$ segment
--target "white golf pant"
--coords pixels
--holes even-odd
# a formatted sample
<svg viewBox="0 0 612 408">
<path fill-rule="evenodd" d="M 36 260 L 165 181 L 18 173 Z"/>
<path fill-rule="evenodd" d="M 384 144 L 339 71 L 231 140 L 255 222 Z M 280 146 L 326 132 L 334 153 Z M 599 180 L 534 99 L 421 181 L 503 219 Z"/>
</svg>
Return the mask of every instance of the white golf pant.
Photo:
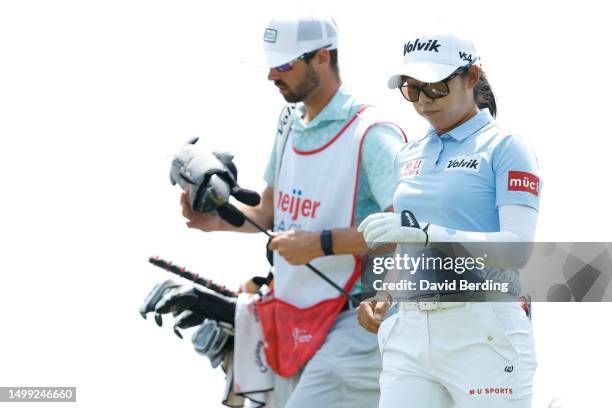
<svg viewBox="0 0 612 408">
<path fill-rule="evenodd" d="M 405 310 L 400 303 L 399 312 L 384 321 L 379 330 L 378 339 L 383 361 L 383 370 L 380 378 L 381 394 L 379 408 L 507 408 L 524 408 L 531 407 L 533 376 L 537 367 L 531 323 L 517 302 L 496 302 L 478 303 L 472 302 L 458 307 L 432 311 Z"/>
</svg>

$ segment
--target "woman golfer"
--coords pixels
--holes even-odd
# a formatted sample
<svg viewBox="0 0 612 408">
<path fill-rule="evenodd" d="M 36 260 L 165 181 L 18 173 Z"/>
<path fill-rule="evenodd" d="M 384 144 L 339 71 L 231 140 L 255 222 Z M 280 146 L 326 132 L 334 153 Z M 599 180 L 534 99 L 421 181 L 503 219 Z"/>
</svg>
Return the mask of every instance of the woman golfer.
<svg viewBox="0 0 612 408">
<path fill-rule="evenodd" d="M 511 246 L 505 243 L 532 242 L 535 234 L 541 186 L 536 156 L 522 139 L 495 123 L 496 103 L 490 87 L 480 67 L 480 58 L 472 42 L 453 33 L 412 37 L 403 46 L 403 65 L 388 81 L 389 88 L 398 88 L 402 95 L 432 126 L 425 136 L 406 145 L 394 159 L 398 183 L 394 198 L 394 213 L 372 214 L 358 226 L 367 242 L 395 242 L 405 244 L 419 244 L 430 255 L 445 242 L 461 242 L 464 248 L 493 242 L 498 244 L 487 246 L 486 267 L 478 272 L 459 276 L 453 271 L 456 278 L 471 276 L 471 282 L 505 282 L 506 290 L 490 289 L 496 286 L 465 290 L 444 285 L 446 275 L 420 271 L 411 278 L 441 284 L 436 290 L 418 287 L 404 294 L 397 313 L 381 323 L 394 298 L 386 293 L 386 300 L 361 303 L 358 315 L 359 323 L 369 331 L 377 332 L 383 358 L 380 407 L 440 408 L 445 407 L 477 408 L 530 407 L 536 362 L 531 323 L 517 301 L 520 289 L 517 270 L 529 257 L 531 245 Z"/>
</svg>

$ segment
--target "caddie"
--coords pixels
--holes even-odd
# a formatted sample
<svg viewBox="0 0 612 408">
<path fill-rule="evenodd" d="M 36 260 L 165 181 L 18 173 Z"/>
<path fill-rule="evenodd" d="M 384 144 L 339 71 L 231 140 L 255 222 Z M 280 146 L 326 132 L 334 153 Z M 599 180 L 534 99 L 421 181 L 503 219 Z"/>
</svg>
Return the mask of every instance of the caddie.
<svg viewBox="0 0 612 408">
<path fill-rule="evenodd" d="M 275 407 L 377 407 L 380 393 L 378 381 L 381 365 L 376 336 L 359 327 L 352 307 L 340 293 L 304 265 L 309 262 L 341 287 L 354 294 L 360 294 L 361 255 L 367 247 L 356 226 L 370 214 L 391 210 L 395 183 L 392 163 L 395 155 L 406 142 L 405 134 L 376 108 L 357 101 L 342 84 L 338 64 L 338 29 L 332 18 L 298 11 L 285 16 L 273 18 L 263 32 L 263 46 L 268 68 L 268 78 L 288 103 L 279 117 L 275 142 L 264 176 L 267 186 L 263 191 L 261 203 L 256 207 L 241 206 L 240 211 L 259 224 L 275 232 L 268 246 L 274 253 L 274 297 L 257 305 L 267 345 L 265 352 L 267 362 L 275 372 Z M 234 227 L 215 214 L 194 212 L 189 204 L 189 195 L 184 192 L 181 198 L 183 215 L 188 219 L 187 226 L 205 231 L 259 232 L 251 224 Z"/>
</svg>

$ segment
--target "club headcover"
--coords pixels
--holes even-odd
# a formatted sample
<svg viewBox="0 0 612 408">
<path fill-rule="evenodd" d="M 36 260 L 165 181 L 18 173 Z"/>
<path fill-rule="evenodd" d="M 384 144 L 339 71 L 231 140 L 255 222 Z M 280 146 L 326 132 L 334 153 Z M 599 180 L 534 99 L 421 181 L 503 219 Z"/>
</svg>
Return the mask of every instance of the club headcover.
<svg viewBox="0 0 612 408">
<path fill-rule="evenodd" d="M 207 320 L 192 334 L 192 342 L 196 351 L 210 359 L 212 367 L 215 368 L 222 362 L 225 350 L 229 347 L 233 347 L 233 338 L 234 334 L 233 327 L 226 323 L 212 320 Z"/>
<path fill-rule="evenodd" d="M 184 191 L 189 191 L 189 203 L 193 211 L 205 213 L 216 211 L 229 204 L 229 197 L 233 196 L 239 201 L 250 206 L 259 205 L 261 199 L 258 193 L 238 186 L 238 171 L 233 159 L 233 154 L 226 152 L 208 152 L 196 149 L 197 138 L 190 141 L 182 147 L 171 163 L 170 180 L 172 184 L 179 184 Z M 221 210 L 219 215 L 234 225 L 241 221 L 228 211 Z"/>
<path fill-rule="evenodd" d="M 174 333 L 180 338 L 182 339 L 183 337 L 179 329 L 186 329 L 200 325 L 204 322 L 205 319 L 203 315 L 195 311 L 187 309 L 182 312 L 176 317 L 175 322 L 173 328 Z"/>
<path fill-rule="evenodd" d="M 205 318 L 227 322 L 233 325 L 236 305 L 236 298 L 227 297 L 205 288 L 200 289 L 193 287 L 186 287 L 177 288 L 169 292 L 156 304 L 155 311 L 162 314 L 169 313 L 180 313 L 186 310 L 192 310 Z"/>
<path fill-rule="evenodd" d="M 142 317 L 146 319 L 148 313 L 155 311 L 155 305 L 160 301 L 163 296 L 171 290 L 180 286 L 180 285 L 171 280 L 166 280 L 166 281 L 156 284 L 146 297 L 142 305 L 139 310 Z"/>
<path fill-rule="evenodd" d="M 176 316 L 183 312 L 183 311 L 191 308 L 197 301 L 197 294 L 194 293 L 191 286 L 180 286 L 169 291 L 159 300 L 155 306 L 155 312 L 161 314 L 173 313 Z"/>
<path fill-rule="evenodd" d="M 186 168 L 189 163 L 196 153 L 194 146 L 200 138 L 196 137 L 187 142 L 179 151 L 173 158 L 171 163 L 170 174 L 170 181 L 172 185 L 179 184 L 184 190 L 188 185 L 187 181 L 181 178 L 180 175 L 182 169 Z"/>
<path fill-rule="evenodd" d="M 205 318 L 202 314 L 196 311 L 192 310 L 185 310 L 176 317 L 174 327 L 182 329 L 186 329 L 194 327 L 200 325 L 204 322 Z"/>
</svg>

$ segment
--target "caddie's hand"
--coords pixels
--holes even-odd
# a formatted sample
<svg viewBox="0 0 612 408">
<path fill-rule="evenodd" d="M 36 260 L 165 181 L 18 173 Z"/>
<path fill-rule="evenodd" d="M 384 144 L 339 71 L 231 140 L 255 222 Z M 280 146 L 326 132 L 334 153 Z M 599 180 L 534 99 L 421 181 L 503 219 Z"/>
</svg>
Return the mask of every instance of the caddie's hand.
<svg viewBox="0 0 612 408">
<path fill-rule="evenodd" d="M 360 304 L 357 310 L 357 315 L 358 323 L 365 329 L 370 332 L 375 334 L 378 333 L 379 328 L 383 321 L 386 314 L 391 306 L 391 302 L 387 301 L 366 300 Z"/>
<path fill-rule="evenodd" d="M 189 192 L 182 192 L 180 200 L 182 208 L 182 215 L 188 220 L 186 223 L 187 227 L 192 228 L 199 229 L 206 232 L 217 231 L 221 229 L 221 224 L 222 222 L 219 216 L 215 213 L 201 213 L 193 211 L 189 203 Z"/>
<path fill-rule="evenodd" d="M 286 232 L 275 233 L 275 237 L 269 243 L 268 248 L 274 251 L 278 251 L 279 255 L 283 257 L 290 265 L 303 265 L 309 262 L 313 259 L 324 255 L 320 243 L 320 234 L 317 232 L 311 232 L 295 230 L 285 231 Z"/>
<path fill-rule="evenodd" d="M 410 211 L 403 211 L 402 214 L 387 212 L 372 214 L 360 223 L 357 230 L 363 233 L 365 242 L 371 247 L 381 243 L 427 243 L 428 239 L 426 231 L 422 230 L 416 218 Z"/>
</svg>

